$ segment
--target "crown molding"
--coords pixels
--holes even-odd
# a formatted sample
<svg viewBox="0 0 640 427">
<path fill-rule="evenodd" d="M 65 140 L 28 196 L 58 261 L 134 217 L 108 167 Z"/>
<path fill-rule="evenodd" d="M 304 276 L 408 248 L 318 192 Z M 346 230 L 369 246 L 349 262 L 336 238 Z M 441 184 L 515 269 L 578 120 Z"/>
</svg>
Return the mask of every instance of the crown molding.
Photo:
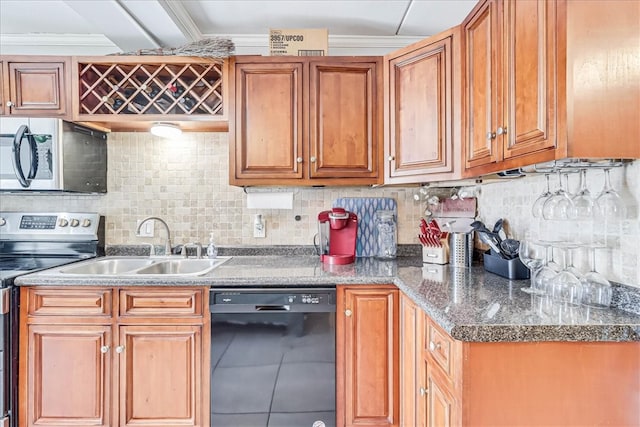
<svg viewBox="0 0 640 427">
<path fill-rule="evenodd" d="M 171 0 L 158 0 L 158 2 L 165 11 L 169 17 L 180 30 L 187 40 L 194 42 L 202 39 L 203 35 L 183 5 L 179 1 Z"/>
<path fill-rule="evenodd" d="M 340 48 L 401 48 L 423 39 L 428 36 L 359 36 L 337 35 L 329 35 L 328 41 L 329 47 Z M 202 37 L 228 37 L 232 39 L 236 47 L 269 47 L 268 34 L 230 34 L 226 35 L 212 34 L 206 34 Z"/>
<path fill-rule="evenodd" d="M 75 46 L 109 48 L 118 49 L 116 45 L 105 36 L 100 34 L 61 34 L 39 33 L 33 33 L 31 34 L 0 34 L 0 45 L 13 46 L 36 46 L 40 45 L 49 46 Z"/>
</svg>

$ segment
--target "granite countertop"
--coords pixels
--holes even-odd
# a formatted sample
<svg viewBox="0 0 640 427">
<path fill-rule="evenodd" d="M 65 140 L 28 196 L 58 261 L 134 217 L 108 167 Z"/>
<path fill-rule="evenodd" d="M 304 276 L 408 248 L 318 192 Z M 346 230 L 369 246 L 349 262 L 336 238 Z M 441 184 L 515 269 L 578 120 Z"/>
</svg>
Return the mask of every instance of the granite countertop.
<svg viewBox="0 0 640 427">
<path fill-rule="evenodd" d="M 527 294 L 520 289 L 528 286 L 528 280 L 509 280 L 485 271 L 481 266 L 462 268 L 427 264 L 423 265 L 420 257 L 401 257 L 394 261 L 382 261 L 371 258 L 360 258 L 353 264 L 342 266 L 329 266 L 321 264 L 317 256 L 297 255 L 293 256 L 235 256 L 208 274 L 200 276 L 138 278 L 132 277 L 79 276 L 61 275 L 56 268 L 18 277 L 15 284 L 22 286 L 138 286 L 142 285 L 165 286 L 203 286 L 220 287 L 333 286 L 339 284 L 394 284 L 408 296 L 454 338 L 463 341 L 486 342 L 577 341 L 604 341 L 613 342 L 640 341 L 640 314 L 625 310 L 625 304 L 638 308 L 638 295 L 617 289 L 614 295 L 614 308 L 605 310 L 566 306 L 546 298 Z"/>
</svg>

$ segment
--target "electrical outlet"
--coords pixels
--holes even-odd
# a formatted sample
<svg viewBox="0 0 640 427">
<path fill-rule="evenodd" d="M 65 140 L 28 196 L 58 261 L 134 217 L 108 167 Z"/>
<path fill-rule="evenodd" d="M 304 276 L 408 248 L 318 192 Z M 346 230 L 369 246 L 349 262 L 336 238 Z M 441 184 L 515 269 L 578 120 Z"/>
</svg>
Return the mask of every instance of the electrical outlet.
<svg viewBox="0 0 640 427">
<path fill-rule="evenodd" d="M 136 236 L 141 237 L 153 237 L 154 235 L 154 225 L 155 221 L 151 220 L 147 221 Z M 143 220 L 137 220 L 136 225 L 137 228 Z"/>
<path fill-rule="evenodd" d="M 261 214 L 257 214 L 254 219 L 254 226 L 253 224 L 254 233 L 253 231 L 254 238 L 265 238 L 266 236 L 266 222 L 264 218 L 263 218 Z"/>
</svg>

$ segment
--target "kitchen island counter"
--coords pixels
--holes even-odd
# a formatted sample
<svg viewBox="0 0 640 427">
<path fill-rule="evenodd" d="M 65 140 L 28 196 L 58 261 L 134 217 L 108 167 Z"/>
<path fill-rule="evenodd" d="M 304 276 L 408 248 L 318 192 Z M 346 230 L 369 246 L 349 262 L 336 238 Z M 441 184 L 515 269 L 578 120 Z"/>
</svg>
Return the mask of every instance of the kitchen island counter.
<svg viewBox="0 0 640 427">
<path fill-rule="evenodd" d="M 425 264 L 418 257 L 401 257 L 393 262 L 360 257 L 354 264 L 339 266 L 323 265 L 316 256 L 243 256 L 234 257 L 208 274 L 200 276 L 155 277 L 64 275 L 53 269 L 19 277 L 15 282 L 20 286 L 186 286 L 236 287 L 315 286 L 395 284 L 456 340 L 476 342 L 519 342 L 550 341 L 615 342 L 640 341 L 640 315 L 615 307 L 617 302 L 636 298 L 637 293 L 627 297 L 628 287 L 617 287 L 614 296 L 614 308 L 603 310 L 563 305 L 550 299 L 525 293 L 520 289 L 529 285 L 528 280 L 509 280 L 485 271 L 480 265 L 467 269 Z"/>
</svg>

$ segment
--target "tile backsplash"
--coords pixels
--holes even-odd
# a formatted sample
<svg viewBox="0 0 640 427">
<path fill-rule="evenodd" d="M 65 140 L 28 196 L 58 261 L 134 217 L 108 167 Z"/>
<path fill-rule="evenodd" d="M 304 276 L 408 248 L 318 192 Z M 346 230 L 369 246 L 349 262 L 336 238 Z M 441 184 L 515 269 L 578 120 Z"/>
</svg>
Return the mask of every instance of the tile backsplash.
<svg viewBox="0 0 640 427">
<path fill-rule="evenodd" d="M 0 194 L 0 210 L 69 211 L 94 211 L 106 216 L 106 245 L 154 243 L 163 243 L 164 233 L 156 224 L 155 238 L 135 237 L 136 221 L 150 215 L 163 217 L 171 227 L 173 244 L 199 241 L 205 245 L 212 230 L 219 245 L 311 245 L 317 229 L 317 213 L 331 207 L 334 199 L 345 197 L 390 197 L 396 199 L 398 206 L 398 242 L 402 244 L 417 244 L 417 225 L 425 207 L 424 202 L 416 202 L 413 197 L 418 193 L 418 187 L 366 187 L 294 188 L 293 210 L 265 209 L 247 209 L 244 189 L 228 185 L 228 133 L 186 133 L 178 140 L 168 140 L 155 137 L 148 133 L 110 133 L 108 145 L 108 193 L 103 195 L 48 195 Z M 490 226 L 499 218 L 505 218 L 513 238 L 522 238 L 528 230 L 541 238 L 606 243 L 607 249 L 598 254 L 598 270 L 613 280 L 640 288 L 640 222 L 638 217 L 640 194 L 640 160 L 611 171 L 612 185 L 620 191 L 627 205 L 627 218 L 623 221 L 591 221 L 587 222 L 549 221 L 532 218 L 531 205 L 545 187 L 544 175 L 539 175 L 482 184 L 478 196 L 478 217 Z M 603 171 L 594 169 L 587 174 L 589 189 L 596 194 L 603 186 Z M 266 220 L 266 238 L 253 238 L 254 215 L 260 213 Z M 578 176 L 574 173 L 570 178 L 570 189 L 576 190 Z M 557 182 L 551 177 L 552 191 Z"/>
</svg>

